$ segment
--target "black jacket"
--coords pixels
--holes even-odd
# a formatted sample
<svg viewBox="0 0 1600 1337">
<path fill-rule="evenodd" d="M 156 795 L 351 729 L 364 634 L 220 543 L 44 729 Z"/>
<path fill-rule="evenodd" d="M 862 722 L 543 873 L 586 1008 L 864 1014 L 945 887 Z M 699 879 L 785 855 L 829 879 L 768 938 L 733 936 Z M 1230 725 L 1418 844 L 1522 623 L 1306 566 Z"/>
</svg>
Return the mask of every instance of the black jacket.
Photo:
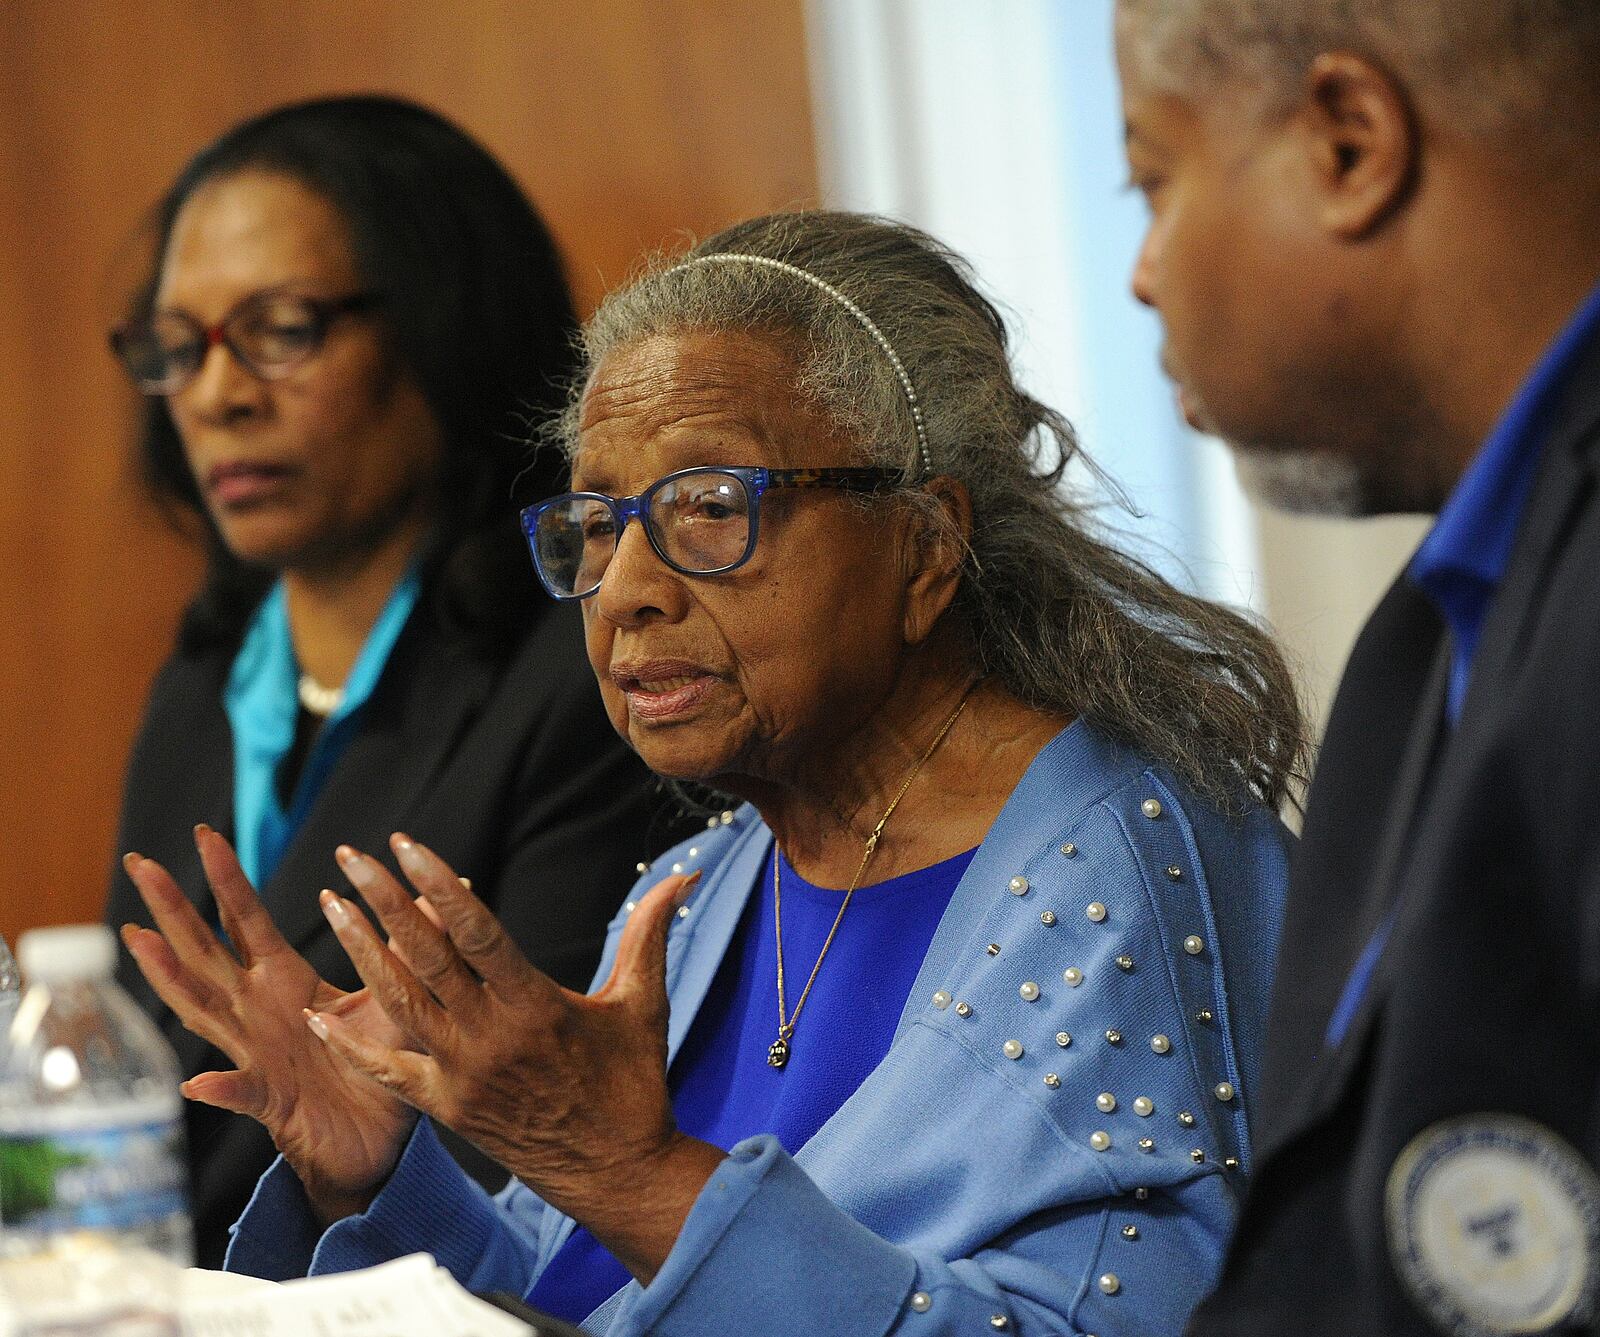
<svg viewBox="0 0 1600 1337">
<path fill-rule="evenodd" d="M 387 836 L 400 829 L 431 846 L 471 881 L 534 963 L 566 986 L 585 990 L 598 959 L 607 922 L 636 877 L 635 866 L 686 833 L 665 817 L 671 804 L 606 720 L 583 650 L 580 615 L 566 607 L 547 609 L 509 660 L 481 657 L 440 632 L 425 602 L 408 621 L 351 740 L 261 895 L 279 928 L 324 978 L 343 988 L 360 983 L 317 905 L 318 890 L 327 886 L 353 896 L 332 855 L 343 841 L 391 862 Z M 197 821 L 233 836 L 232 736 L 221 700 L 233 650 L 223 647 L 203 653 L 178 652 L 159 672 L 127 774 L 118 845 L 161 861 L 213 923 L 213 905 L 190 834 Z M 227 1232 L 274 1153 L 264 1131 L 249 1119 L 190 1102 L 187 1111 L 198 1258 L 202 1265 L 219 1267 Z M 185 1029 L 151 991 L 124 952 L 119 979 L 161 1023 L 187 1074 L 233 1064 Z M 150 921 L 119 865 L 113 875 L 106 918 L 113 924 Z M 465 1163 L 496 1188 L 506 1177 L 456 1144 Z"/>
<path fill-rule="evenodd" d="M 1566 1238 L 1567 1255 L 1531 1265 L 1548 1281 L 1600 1281 L 1600 1221 L 1588 1168 L 1600 1163 L 1600 817 L 1594 808 L 1600 739 L 1600 539 L 1600 341 L 1591 343 L 1558 406 L 1504 582 L 1489 607 L 1460 720 L 1452 731 L 1441 727 L 1449 637 L 1432 603 L 1402 576 L 1358 639 L 1334 707 L 1294 868 L 1261 1096 L 1254 1177 L 1217 1293 L 1199 1309 L 1190 1331 L 1208 1337 L 1406 1337 L 1443 1331 L 1496 1331 L 1470 1289 L 1488 1284 L 1513 1315 L 1538 1313 L 1538 1301 L 1488 1280 L 1550 1233 L 1530 1222 L 1517 1194 L 1540 1183 L 1597 1230 Z M 1502 1129 L 1515 1143 L 1483 1182 L 1481 1208 L 1420 1216 L 1446 1165 L 1480 1164 Z M 1358 1012 L 1338 1047 L 1323 1044 L 1330 1015 L 1363 947 L 1389 915 L 1393 925 Z M 1457 1251 L 1446 1264 L 1397 1261 L 1397 1253 L 1449 1238 Z M 1597 1331 L 1580 1313 L 1537 1331 Z"/>
</svg>

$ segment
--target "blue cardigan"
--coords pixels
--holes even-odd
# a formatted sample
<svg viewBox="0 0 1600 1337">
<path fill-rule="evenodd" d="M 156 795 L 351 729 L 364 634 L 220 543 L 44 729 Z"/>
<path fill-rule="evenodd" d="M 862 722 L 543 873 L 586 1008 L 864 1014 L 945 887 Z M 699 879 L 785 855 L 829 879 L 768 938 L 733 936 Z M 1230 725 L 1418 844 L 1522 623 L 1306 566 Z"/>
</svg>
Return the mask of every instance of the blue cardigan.
<svg viewBox="0 0 1600 1337">
<path fill-rule="evenodd" d="M 805 1332 L 823 1337 L 930 1337 L 987 1331 L 1115 1337 L 1174 1332 L 1215 1281 L 1251 1159 L 1248 1129 L 1279 927 L 1289 837 L 1275 816 L 1256 807 L 1242 818 L 1224 818 L 1169 775 L 1078 722 L 1061 732 L 1035 759 L 978 850 L 942 918 L 884 1061 L 793 1159 L 765 1135 L 736 1146 L 701 1192 L 670 1255 L 649 1287 L 629 1284 L 584 1323 L 609 1337 Z M 271 1278 L 349 1270 L 425 1249 L 471 1289 L 525 1292 L 574 1226 L 515 1180 L 493 1199 L 459 1171 L 422 1121 L 390 1180 L 365 1214 L 337 1222 L 319 1238 L 298 1180 L 281 1160 L 264 1177 L 235 1231 L 228 1268 Z M 639 880 L 636 895 L 678 864 L 707 876 L 668 940 L 669 1054 L 675 1056 L 726 951 L 773 837 L 748 806 L 666 855 Z M 613 924 L 598 978 L 607 976 L 631 898 Z"/>
</svg>

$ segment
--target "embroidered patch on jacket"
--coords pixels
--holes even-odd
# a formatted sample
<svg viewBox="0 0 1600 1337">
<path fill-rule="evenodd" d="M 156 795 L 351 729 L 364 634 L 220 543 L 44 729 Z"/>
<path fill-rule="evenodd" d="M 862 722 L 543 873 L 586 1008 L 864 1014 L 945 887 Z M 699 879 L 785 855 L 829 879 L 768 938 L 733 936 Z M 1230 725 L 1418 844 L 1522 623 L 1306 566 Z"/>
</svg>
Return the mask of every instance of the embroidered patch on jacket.
<svg viewBox="0 0 1600 1337">
<path fill-rule="evenodd" d="M 1420 1307 L 1445 1331 L 1464 1337 L 1541 1333 L 1559 1325 L 1588 1323 L 1595 1315 L 1600 1269 L 1600 1177 L 1566 1140 L 1544 1125 L 1518 1116 L 1487 1113 L 1440 1121 L 1416 1136 L 1396 1159 L 1386 1183 L 1386 1221 L 1389 1247 L 1398 1273 Z"/>
</svg>

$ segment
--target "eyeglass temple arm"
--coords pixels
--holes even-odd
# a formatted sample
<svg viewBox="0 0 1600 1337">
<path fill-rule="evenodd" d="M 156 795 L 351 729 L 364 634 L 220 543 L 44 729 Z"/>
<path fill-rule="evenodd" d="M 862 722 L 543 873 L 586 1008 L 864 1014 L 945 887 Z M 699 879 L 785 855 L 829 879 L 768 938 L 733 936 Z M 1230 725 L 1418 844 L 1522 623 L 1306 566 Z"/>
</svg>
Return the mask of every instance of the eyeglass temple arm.
<svg viewBox="0 0 1600 1337">
<path fill-rule="evenodd" d="M 830 488 L 850 491 L 869 492 L 888 490 L 902 484 L 905 478 L 900 472 L 881 468 L 851 467 L 805 469 L 767 469 L 767 486 L 794 489 Z"/>
</svg>

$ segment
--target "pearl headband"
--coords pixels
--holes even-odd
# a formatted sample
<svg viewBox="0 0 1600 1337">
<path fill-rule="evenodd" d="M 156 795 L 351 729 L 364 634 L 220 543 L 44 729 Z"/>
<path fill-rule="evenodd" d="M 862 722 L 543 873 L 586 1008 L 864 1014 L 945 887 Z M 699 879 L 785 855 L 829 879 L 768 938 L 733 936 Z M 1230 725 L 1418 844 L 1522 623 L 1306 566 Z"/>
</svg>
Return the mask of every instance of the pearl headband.
<svg viewBox="0 0 1600 1337">
<path fill-rule="evenodd" d="M 910 378 L 894 348 L 876 324 L 861 307 L 836 287 L 809 271 L 787 262 L 763 256 L 734 252 L 719 252 L 691 258 L 675 267 L 681 269 L 694 265 L 712 263 L 746 263 L 761 266 L 793 276 L 818 289 L 839 304 L 863 327 L 884 353 L 891 365 L 907 399 L 917 440 L 918 452 L 923 477 L 931 476 L 932 470 L 929 447 L 920 404 Z"/>
</svg>

